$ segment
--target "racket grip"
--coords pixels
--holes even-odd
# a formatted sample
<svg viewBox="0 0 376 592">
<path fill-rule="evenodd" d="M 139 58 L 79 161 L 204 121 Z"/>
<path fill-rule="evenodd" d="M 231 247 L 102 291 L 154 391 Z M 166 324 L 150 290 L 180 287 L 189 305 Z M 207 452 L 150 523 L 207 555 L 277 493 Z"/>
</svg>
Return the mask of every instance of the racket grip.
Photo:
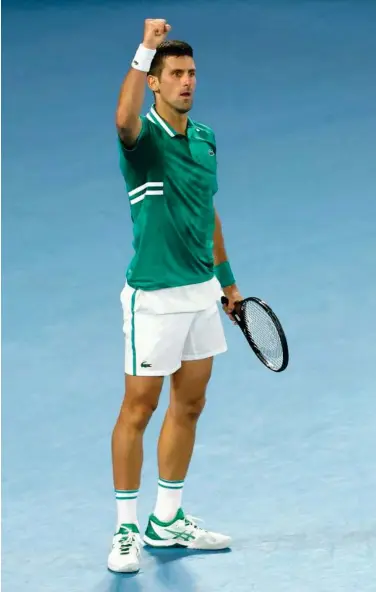
<svg viewBox="0 0 376 592">
<path fill-rule="evenodd" d="M 234 305 L 234 309 L 231 313 L 231 316 L 236 320 L 237 320 L 238 308 L 240 306 L 240 302 L 236 302 Z M 229 301 L 227 297 L 223 296 L 221 298 L 221 302 L 223 306 L 227 306 L 229 303 Z"/>
</svg>

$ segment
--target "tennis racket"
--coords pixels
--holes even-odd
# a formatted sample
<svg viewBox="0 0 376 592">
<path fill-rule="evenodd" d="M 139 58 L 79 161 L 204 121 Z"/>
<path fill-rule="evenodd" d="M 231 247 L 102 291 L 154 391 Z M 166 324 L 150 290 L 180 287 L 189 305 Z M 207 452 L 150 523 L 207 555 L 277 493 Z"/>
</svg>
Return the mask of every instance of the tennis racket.
<svg viewBox="0 0 376 592">
<path fill-rule="evenodd" d="M 266 367 L 275 372 L 281 372 L 287 368 L 289 361 L 289 353 L 287 341 L 283 328 L 279 320 L 267 303 L 260 299 L 255 297 L 249 297 L 237 303 L 234 310 L 231 314 L 235 321 L 242 331 L 254 353 Z M 226 306 L 228 303 L 228 299 L 222 295 L 221 303 Z"/>
</svg>

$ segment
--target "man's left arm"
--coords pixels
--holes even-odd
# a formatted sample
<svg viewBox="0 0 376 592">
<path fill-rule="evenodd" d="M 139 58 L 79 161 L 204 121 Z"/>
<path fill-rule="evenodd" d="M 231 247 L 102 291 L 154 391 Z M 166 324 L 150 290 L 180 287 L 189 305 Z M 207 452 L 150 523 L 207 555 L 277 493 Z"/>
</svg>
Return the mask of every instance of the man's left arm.
<svg viewBox="0 0 376 592">
<path fill-rule="evenodd" d="M 213 250 L 215 270 L 215 274 L 222 288 L 224 294 L 228 300 L 228 305 L 223 307 L 226 313 L 230 316 L 236 302 L 242 300 L 242 297 L 237 287 L 236 283 L 227 255 L 224 240 L 221 221 L 217 212 L 215 212 L 215 225 L 213 243 Z"/>
</svg>

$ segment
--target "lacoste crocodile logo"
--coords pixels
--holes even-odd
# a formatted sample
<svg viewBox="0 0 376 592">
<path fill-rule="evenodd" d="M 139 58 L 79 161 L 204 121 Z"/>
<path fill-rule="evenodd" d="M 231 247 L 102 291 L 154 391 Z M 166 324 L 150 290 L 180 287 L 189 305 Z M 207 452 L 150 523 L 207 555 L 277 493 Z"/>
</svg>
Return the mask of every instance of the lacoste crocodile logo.
<svg viewBox="0 0 376 592">
<path fill-rule="evenodd" d="M 144 368 L 148 368 L 152 366 L 151 364 L 145 361 L 141 363 L 141 367 Z"/>
</svg>

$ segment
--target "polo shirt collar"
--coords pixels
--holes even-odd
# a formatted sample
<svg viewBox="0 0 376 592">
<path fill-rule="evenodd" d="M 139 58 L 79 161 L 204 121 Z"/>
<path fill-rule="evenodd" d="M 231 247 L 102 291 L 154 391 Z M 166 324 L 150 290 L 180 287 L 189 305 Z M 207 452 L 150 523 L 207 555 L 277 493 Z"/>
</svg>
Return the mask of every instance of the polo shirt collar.
<svg viewBox="0 0 376 592">
<path fill-rule="evenodd" d="M 158 126 L 166 132 L 170 137 L 174 137 L 181 134 L 177 132 L 157 113 L 155 108 L 155 104 L 153 104 L 146 116 L 149 120 Z M 188 116 L 188 125 L 187 123 L 188 128 L 194 126 L 192 121 Z"/>
</svg>

